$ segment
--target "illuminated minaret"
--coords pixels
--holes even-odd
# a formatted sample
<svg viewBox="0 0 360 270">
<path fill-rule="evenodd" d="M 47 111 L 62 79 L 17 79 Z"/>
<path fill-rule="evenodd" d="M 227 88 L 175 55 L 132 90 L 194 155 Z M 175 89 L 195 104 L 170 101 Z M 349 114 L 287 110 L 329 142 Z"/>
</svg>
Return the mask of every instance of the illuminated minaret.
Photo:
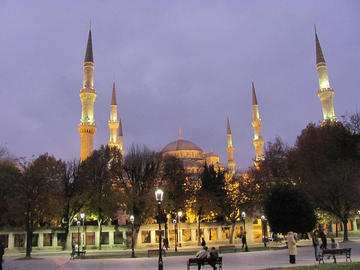
<svg viewBox="0 0 360 270">
<path fill-rule="evenodd" d="M 122 156 L 124 156 L 125 151 L 123 145 L 123 135 L 122 124 L 121 119 L 120 117 L 119 124 L 119 129 L 118 136 L 117 140 L 119 144 L 119 146 Z"/>
<path fill-rule="evenodd" d="M 235 168 L 236 164 L 234 160 L 234 148 L 232 144 L 232 135 L 230 126 L 229 117 L 227 117 L 227 149 L 226 149 L 228 153 L 228 162 L 227 166 L 229 170 L 233 173 L 235 173 Z"/>
<path fill-rule="evenodd" d="M 119 122 L 117 119 L 117 104 L 116 99 L 115 84 L 115 80 L 113 83 L 113 88 L 111 101 L 110 110 L 110 119 L 108 123 L 110 131 L 110 137 L 108 145 L 110 147 L 115 147 L 120 148 L 118 138 L 118 133 L 117 131 L 119 126 Z"/>
<path fill-rule="evenodd" d="M 327 68 L 325 60 L 322 51 L 315 27 L 316 54 L 316 64 L 318 75 L 319 85 L 318 96 L 322 104 L 323 120 L 323 124 L 327 121 L 336 121 L 336 117 L 334 111 L 333 101 L 334 91 L 330 86 L 328 76 Z"/>
<path fill-rule="evenodd" d="M 256 158 L 255 156 L 255 161 L 254 163 L 257 168 L 258 166 L 260 161 L 264 160 L 264 151 L 263 149 L 264 145 L 264 141 L 261 134 L 261 126 L 262 122 L 259 115 L 259 109 L 257 101 L 257 99 L 255 91 L 254 82 L 252 82 L 252 103 L 253 119 L 251 123 L 254 129 L 254 136 L 253 143 L 255 150 Z"/>
<path fill-rule="evenodd" d="M 80 97 L 82 105 L 82 110 L 81 119 L 78 128 L 81 138 L 81 161 L 85 160 L 89 156 L 90 156 L 93 150 L 93 137 L 96 131 L 96 127 L 94 117 L 94 103 L 97 95 L 94 86 L 93 80 L 94 66 L 92 46 L 91 29 L 91 25 L 90 23 L 87 45 L 85 57 L 84 62 L 84 68 L 83 87 L 80 91 Z"/>
</svg>

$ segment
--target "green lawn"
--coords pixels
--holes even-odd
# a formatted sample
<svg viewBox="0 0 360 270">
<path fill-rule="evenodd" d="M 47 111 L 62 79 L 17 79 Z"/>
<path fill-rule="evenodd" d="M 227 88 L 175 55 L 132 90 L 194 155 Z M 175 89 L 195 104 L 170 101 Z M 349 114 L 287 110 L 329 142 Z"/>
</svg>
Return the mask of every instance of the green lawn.
<svg viewBox="0 0 360 270">
<path fill-rule="evenodd" d="M 263 270 L 356 270 L 360 269 L 360 263 L 358 262 L 355 263 L 349 263 L 327 264 L 323 264 L 315 266 L 304 266 L 294 267 L 288 268 L 290 267 L 284 268 L 268 268 Z"/>
</svg>

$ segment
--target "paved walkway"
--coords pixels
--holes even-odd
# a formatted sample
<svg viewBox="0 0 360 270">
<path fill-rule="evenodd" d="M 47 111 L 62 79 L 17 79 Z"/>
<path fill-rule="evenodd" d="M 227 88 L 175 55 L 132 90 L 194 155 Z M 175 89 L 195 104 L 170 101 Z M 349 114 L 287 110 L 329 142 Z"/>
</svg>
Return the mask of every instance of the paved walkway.
<svg viewBox="0 0 360 270">
<path fill-rule="evenodd" d="M 116 270 L 123 269 L 128 270 L 153 269 L 157 269 L 157 258 L 112 259 L 69 260 L 69 255 L 65 254 L 35 254 L 32 260 L 19 260 L 19 256 L 5 256 L 4 270 L 9 270 Z M 223 260 L 223 270 L 241 270 L 264 269 L 272 267 L 285 267 L 290 266 L 288 260 L 289 258 L 287 250 L 274 250 L 270 251 L 263 251 L 222 254 Z M 314 258 L 313 249 L 311 246 L 298 247 L 297 265 L 316 265 Z M 186 262 L 190 256 L 181 256 L 177 257 L 164 257 L 164 270 L 182 270 L 186 269 Z M 340 247 L 352 247 L 352 261 L 360 261 L 360 241 L 353 241 L 345 244 L 341 243 Z M 328 263 L 332 263 L 332 260 L 324 260 Z M 345 259 L 338 259 L 339 262 L 345 261 Z"/>
</svg>

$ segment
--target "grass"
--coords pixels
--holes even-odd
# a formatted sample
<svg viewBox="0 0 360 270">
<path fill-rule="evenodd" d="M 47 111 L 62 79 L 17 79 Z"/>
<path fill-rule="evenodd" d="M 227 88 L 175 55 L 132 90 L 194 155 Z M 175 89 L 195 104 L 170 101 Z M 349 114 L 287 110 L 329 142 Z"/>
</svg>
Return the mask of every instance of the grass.
<svg viewBox="0 0 360 270">
<path fill-rule="evenodd" d="M 268 268 L 264 270 L 356 270 L 360 269 L 360 263 L 358 262 L 354 262 L 356 263 L 348 263 L 328 264 L 324 264 L 313 266 L 304 266 L 294 267 L 288 268 L 290 267 L 284 268 Z"/>
</svg>

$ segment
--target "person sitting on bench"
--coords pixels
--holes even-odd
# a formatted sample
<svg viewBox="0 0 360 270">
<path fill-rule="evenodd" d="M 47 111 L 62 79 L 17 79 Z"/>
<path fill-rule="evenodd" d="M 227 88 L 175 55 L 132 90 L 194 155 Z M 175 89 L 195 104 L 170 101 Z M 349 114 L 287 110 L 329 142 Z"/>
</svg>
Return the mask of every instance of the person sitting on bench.
<svg viewBox="0 0 360 270">
<path fill-rule="evenodd" d="M 207 259 L 209 255 L 208 248 L 205 246 L 203 246 L 201 250 L 200 250 L 196 253 L 196 257 L 198 261 L 198 270 L 202 269 L 201 268 L 201 265 L 203 265 L 205 260 Z"/>
<path fill-rule="evenodd" d="M 218 257 L 218 253 L 215 248 L 216 247 L 212 247 L 209 254 L 208 261 L 209 265 L 211 265 L 212 266 L 214 270 L 216 270 L 216 265 L 217 259 L 219 256 Z"/>
</svg>

